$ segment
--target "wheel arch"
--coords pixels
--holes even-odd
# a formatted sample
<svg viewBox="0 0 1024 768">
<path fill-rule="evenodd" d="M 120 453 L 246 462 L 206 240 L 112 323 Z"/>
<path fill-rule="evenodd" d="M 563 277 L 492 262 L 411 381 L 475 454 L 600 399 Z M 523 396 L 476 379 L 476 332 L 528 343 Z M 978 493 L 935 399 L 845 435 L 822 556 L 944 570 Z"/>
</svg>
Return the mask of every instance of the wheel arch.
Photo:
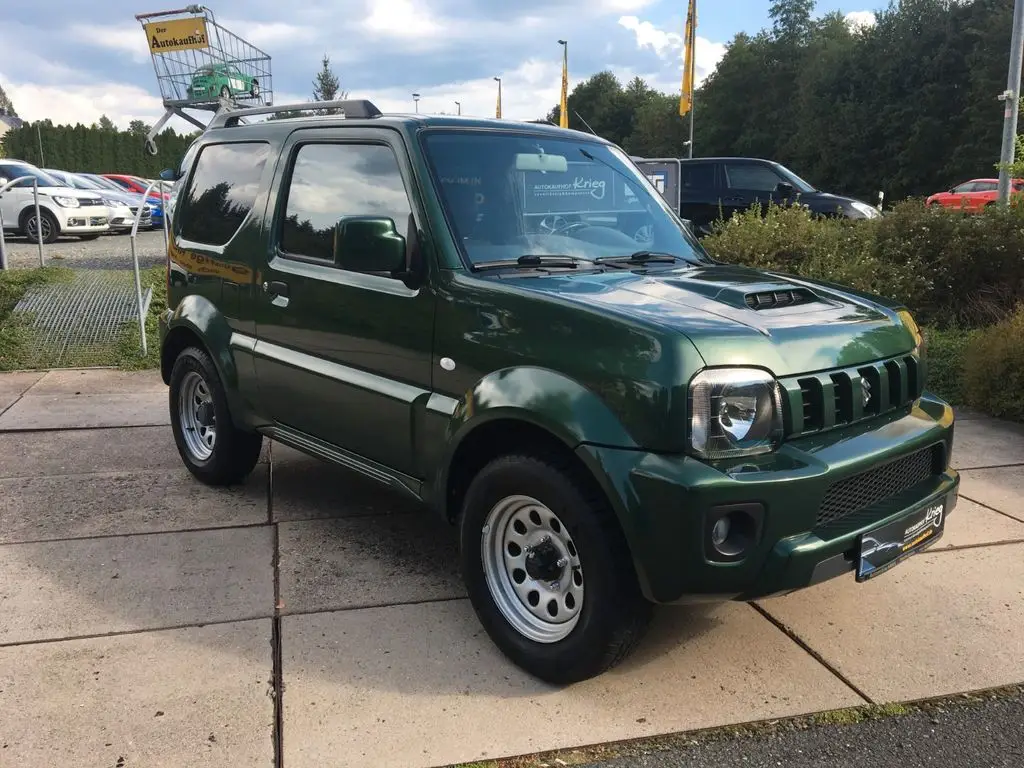
<svg viewBox="0 0 1024 768">
<path fill-rule="evenodd" d="M 451 523 L 457 522 L 465 492 L 473 477 L 491 460 L 514 452 L 554 459 L 602 497 L 610 506 L 624 535 L 621 500 L 615 496 L 615 482 L 603 474 L 602 468 L 590 461 L 580 447 L 589 444 L 638 449 L 638 445 L 616 414 L 594 390 L 560 372 L 538 367 L 517 367 L 494 372 L 482 378 L 455 406 L 444 427 L 427 437 L 444 443 L 431 483 L 430 500 L 439 513 Z"/>
<path fill-rule="evenodd" d="M 161 379 L 168 385 L 176 358 L 189 346 L 197 346 L 209 355 L 225 389 L 233 419 L 242 424 L 243 416 L 248 409 L 239 397 L 239 373 L 231 347 L 233 332 L 227 320 L 211 301 L 201 296 L 193 294 L 184 297 L 168 318 L 166 331 L 161 342 L 160 359 Z"/>
</svg>

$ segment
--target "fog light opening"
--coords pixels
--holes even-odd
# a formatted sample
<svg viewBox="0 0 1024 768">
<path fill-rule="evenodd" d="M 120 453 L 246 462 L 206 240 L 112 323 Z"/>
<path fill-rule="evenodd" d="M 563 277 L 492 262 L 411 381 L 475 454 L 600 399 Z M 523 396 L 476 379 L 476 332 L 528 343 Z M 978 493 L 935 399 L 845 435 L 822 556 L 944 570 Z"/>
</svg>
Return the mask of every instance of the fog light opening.
<svg viewBox="0 0 1024 768">
<path fill-rule="evenodd" d="M 738 560 L 746 556 L 757 541 L 760 522 L 763 512 L 761 505 L 738 505 L 733 507 L 713 509 L 709 520 L 710 526 L 708 536 L 709 554 L 713 560 Z"/>
</svg>

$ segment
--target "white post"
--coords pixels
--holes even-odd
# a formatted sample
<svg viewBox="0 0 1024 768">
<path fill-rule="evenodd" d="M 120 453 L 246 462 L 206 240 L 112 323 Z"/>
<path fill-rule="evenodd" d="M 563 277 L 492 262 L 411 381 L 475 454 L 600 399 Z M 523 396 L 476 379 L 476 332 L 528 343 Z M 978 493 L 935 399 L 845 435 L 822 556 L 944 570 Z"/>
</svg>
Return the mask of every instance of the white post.
<svg viewBox="0 0 1024 768">
<path fill-rule="evenodd" d="M 39 256 L 39 262 L 41 268 L 45 266 L 43 252 L 42 223 L 38 192 L 38 180 L 33 178 L 34 201 L 37 227 L 37 240 Z"/>
</svg>

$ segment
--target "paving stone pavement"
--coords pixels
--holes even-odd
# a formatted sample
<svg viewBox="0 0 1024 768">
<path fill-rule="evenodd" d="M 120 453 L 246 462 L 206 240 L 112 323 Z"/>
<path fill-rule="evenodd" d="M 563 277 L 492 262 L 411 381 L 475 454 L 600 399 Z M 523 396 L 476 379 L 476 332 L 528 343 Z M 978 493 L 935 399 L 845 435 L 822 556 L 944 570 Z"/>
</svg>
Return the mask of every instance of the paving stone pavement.
<svg viewBox="0 0 1024 768">
<path fill-rule="evenodd" d="M 154 373 L 129 374 L 102 370 L 0 375 L 0 765 L 77 765 L 386 766 L 422 768 L 812 712 L 864 703 L 903 701 L 1024 681 L 1024 429 L 974 415 L 957 423 L 954 465 L 963 470 L 962 497 L 940 545 L 865 586 L 845 578 L 759 604 L 659 608 L 649 637 L 625 664 L 600 678 L 559 690 L 530 679 L 500 656 L 476 621 L 458 577 L 454 533 L 423 510 L 342 471 L 268 441 L 259 467 L 241 488 L 209 489 L 192 480 L 179 461 L 168 426 L 166 389 Z"/>
</svg>

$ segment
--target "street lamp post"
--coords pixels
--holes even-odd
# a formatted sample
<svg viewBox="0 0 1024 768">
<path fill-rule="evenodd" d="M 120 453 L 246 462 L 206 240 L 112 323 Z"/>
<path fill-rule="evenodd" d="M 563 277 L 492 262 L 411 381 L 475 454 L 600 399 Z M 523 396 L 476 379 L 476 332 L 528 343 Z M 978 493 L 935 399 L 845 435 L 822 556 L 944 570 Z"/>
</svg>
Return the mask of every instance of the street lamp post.
<svg viewBox="0 0 1024 768">
<path fill-rule="evenodd" d="M 569 124 L 567 98 L 567 89 L 568 85 L 567 80 L 568 76 L 567 61 L 567 41 L 561 39 L 557 41 L 563 47 L 563 61 L 562 76 L 560 98 L 560 127 L 567 128 Z"/>
<path fill-rule="evenodd" d="M 495 77 L 493 78 L 498 84 L 498 90 L 496 112 L 496 118 L 501 118 L 502 106 L 502 81 L 500 77 Z"/>
<path fill-rule="evenodd" d="M 418 105 L 420 97 L 420 93 L 413 93 L 412 96 L 414 101 L 415 107 L 415 112 L 418 113 Z"/>
<path fill-rule="evenodd" d="M 1015 0 L 1007 89 L 998 97 L 1005 102 L 1003 132 L 997 198 L 1000 204 L 1008 203 L 1011 183 L 1009 164 L 1014 162 L 1020 92 L 1022 61 L 1024 57 L 1024 0 Z"/>
<path fill-rule="evenodd" d="M 461 116 L 461 103 L 458 101 L 454 102 L 457 108 L 457 114 Z"/>
</svg>

